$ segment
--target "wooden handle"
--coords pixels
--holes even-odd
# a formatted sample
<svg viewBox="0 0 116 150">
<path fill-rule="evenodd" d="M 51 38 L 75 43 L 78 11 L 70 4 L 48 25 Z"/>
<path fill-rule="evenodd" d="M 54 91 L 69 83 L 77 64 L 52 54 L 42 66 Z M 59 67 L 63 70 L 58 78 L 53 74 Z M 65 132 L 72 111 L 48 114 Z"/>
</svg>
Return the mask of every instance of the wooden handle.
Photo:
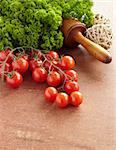
<svg viewBox="0 0 116 150">
<path fill-rule="evenodd" d="M 111 54 L 109 52 L 99 45 L 95 43 L 83 36 L 81 32 L 77 32 L 76 37 L 75 35 L 75 40 L 79 43 L 93 56 L 100 61 L 104 63 L 110 63 L 112 60 Z"/>
</svg>

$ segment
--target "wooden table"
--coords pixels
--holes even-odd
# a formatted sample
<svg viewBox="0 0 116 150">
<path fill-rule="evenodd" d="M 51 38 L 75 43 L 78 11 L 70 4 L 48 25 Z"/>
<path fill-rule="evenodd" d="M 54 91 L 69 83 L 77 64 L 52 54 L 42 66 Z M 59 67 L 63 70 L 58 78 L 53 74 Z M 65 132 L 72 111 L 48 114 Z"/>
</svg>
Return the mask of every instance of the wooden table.
<svg viewBox="0 0 116 150">
<path fill-rule="evenodd" d="M 30 76 L 25 75 L 25 80 L 23 85 L 19 89 L 15 90 L 10 89 L 5 86 L 0 84 L 0 90 L 1 94 L 0 99 L 0 150 L 115 150 L 116 148 L 116 83 L 116 53 L 115 48 L 116 46 L 115 41 L 111 49 L 113 57 L 112 63 L 107 65 L 97 61 L 92 57 L 88 55 L 88 53 L 81 49 L 76 50 L 69 52 L 75 59 L 77 63 L 76 67 L 78 71 L 79 75 L 79 81 L 81 89 L 84 95 L 84 102 L 79 108 L 69 107 L 66 109 L 60 109 L 53 105 L 46 103 L 43 96 L 44 90 L 47 85 L 41 85 L 33 83 Z M 113 13 L 112 4 L 113 4 L 110 0 L 105 2 L 101 1 L 97 1 L 95 9 L 109 15 L 112 19 Z M 114 28 L 114 34 L 116 31 Z M 116 40 L 114 36 L 114 41 Z"/>
</svg>

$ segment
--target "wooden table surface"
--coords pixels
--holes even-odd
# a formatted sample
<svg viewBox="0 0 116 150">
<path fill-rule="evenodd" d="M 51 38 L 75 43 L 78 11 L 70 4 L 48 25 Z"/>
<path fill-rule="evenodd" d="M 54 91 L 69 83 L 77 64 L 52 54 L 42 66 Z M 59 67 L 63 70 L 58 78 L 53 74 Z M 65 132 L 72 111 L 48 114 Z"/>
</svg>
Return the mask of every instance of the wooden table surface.
<svg viewBox="0 0 116 150">
<path fill-rule="evenodd" d="M 86 51 L 81 49 L 77 49 L 67 53 L 71 54 L 75 59 L 77 63 L 76 67 L 78 71 L 79 75 L 79 81 L 81 89 L 84 95 L 84 102 L 79 108 L 69 107 L 66 109 L 60 109 L 53 105 L 46 103 L 43 96 L 44 90 L 46 86 L 45 84 L 41 85 L 33 83 L 30 76 L 25 75 L 25 80 L 23 85 L 19 89 L 15 90 L 10 89 L 4 85 L 0 84 L 0 150 L 115 150 L 116 148 L 116 83 L 116 51 L 115 49 L 116 45 L 115 41 L 116 39 L 115 35 L 116 31 L 114 28 L 114 39 L 113 46 L 111 50 L 113 56 L 113 60 L 111 64 L 103 64 L 92 57 L 88 55 Z M 113 2 L 110 0 L 103 0 L 95 3 L 95 10 L 100 11 L 107 15 L 111 18 L 112 22 L 116 21 L 113 14 Z"/>
</svg>

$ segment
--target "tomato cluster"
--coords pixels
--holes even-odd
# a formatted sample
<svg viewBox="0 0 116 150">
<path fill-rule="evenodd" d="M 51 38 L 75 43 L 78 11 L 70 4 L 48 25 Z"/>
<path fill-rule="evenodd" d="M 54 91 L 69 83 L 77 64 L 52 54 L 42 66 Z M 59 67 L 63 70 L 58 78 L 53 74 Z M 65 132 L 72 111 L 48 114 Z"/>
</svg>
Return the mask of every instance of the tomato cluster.
<svg viewBox="0 0 116 150">
<path fill-rule="evenodd" d="M 80 91 L 79 93 L 78 75 L 78 73 L 74 70 L 73 70 L 75 66 L 75 62 L 73 58 L 70 56 L 64 56 L 60 59 L 57 54 L 57 57 L 52 60 L 52 67 L 51 65 L 52 71 L 50 71 L 46 80 L 46 81 L 49 86 L 48 89 L 47 87 L 44 93 L 45 99 L 48 102 L 54 103 L 55 102 L 59 107 L 64 108 L 70 104 L 74 106 L 79 106 L 83 101 L 83 97 L 81 93 Z M 49 67 L 47 68 L 50 68 L 50 64 Z"/>
<path fill-rule="evenodd" d="M 23 74 L 28 70 L 29 66 L 28 59 L 27 61 L 26 57 L 27 59 L 26 54 L 24 54 L 24 51 L 22 55 L 21 53 L 17 53 L 15 54 L 11 51 L 12 50 L 8 48 L 8 49 L 5 50 L 0 52 L 0 77 L 2 77 L 6 79 L 6 82 L 10 87 L 15 88 L 19 87 L 22 84 L 23 80 Z M 20 54 L 20 56 L 18 55 Z"/>
<path fill-rule="evenodd" d="M 79 106 L 82 102 L 83 101 L 83 97 L 81 93 L 79 91 L 78 77 L 78 73 L 74 70 L 73 70 L 75 66 L 75 62 L 73 58 L 70 56 L 64 56 L 60 57 L 57 52 L 53 51 L 47 52 L 49 53 L 44 54 L 39 50 L 31 49 L 31 51 L 27 54 L 24 50 L 16 52 L 10 49 L 6 49 L 6 50 L 0 52 L 0 77 L 6 79 L 6 82 L 10 87 L 15 88 L 19 87 L 22 84 L 23 80 L 23 76 L 28 70 L 31 71 L 33 81 L 37 83 L 47 83 L 49 87 L 45 89 L 45 100 L 48 102 L 55 102 L 59 107 L 63 108 L 67 106 L 69 104 L 71 104 L 75 106 Z"/>
</svg>

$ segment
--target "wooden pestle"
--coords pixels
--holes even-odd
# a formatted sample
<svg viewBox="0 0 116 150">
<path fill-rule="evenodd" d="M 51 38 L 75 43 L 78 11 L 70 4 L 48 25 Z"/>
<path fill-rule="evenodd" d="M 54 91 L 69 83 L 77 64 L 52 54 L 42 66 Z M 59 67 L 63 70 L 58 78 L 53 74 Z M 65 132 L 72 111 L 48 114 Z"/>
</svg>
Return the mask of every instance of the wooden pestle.
<svg viewBox="0 0 116 150">
<path fill-rule="evenodd" d="M 63 33 L 65 38 L 64 39 L 64 45 L 68 47 L 73 48 L 77 46 L 79 44 L 80 44 L 93 56 L 100 61 L 104 63 L 110 63 L 112 60 L 111 54 L 109 52 L 99 45 L 95 43 L 83 36 L 83 34 L 86 30 L 86 28 L 85 24 L 82 23 L 76 20 L 70 19 L 65 19 L 63 22 L 61 29 L 61 30 Z"/>
</svg>

